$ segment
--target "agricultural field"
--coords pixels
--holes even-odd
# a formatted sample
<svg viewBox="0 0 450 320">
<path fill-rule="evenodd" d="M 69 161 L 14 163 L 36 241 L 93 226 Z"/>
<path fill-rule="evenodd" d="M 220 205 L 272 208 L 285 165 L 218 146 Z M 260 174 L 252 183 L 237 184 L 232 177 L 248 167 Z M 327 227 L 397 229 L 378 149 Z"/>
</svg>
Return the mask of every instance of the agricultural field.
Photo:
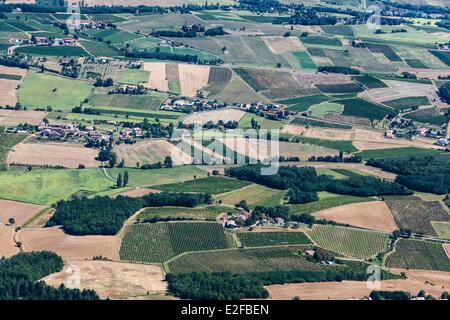
<svg viewBox="0 0 450 320">
<path fill-rule="evenodd" d="M 223 110 L 217 110 L 201 112 L 193 113 L 185 117 L 182 121 L 185 125 L 198 123 L 199 124 L 203 124 L 209 121 L 215 124 L 221 120 L 225 123 L 231 121 L 235 121 L 239 122 L 241 118 L 245 115 L 245 111 L 240 110 L 236 109 L 227 109 Z"/>
<path fill-rule="evenodd" d="M 114 146 L 114 150 L 117 156 L 119 162 L 123 159 L 126 167 L 134 167 L 138 162 L 140 165 L 149 164 L 154 164 L 158 162 L 164 162 L 165 157 L 171 156 L 175 165 L 186 164 L 192 164 L 192 157 L 189 155 L 176 148 L 176 146 L 165 140 L 151 140 L 153 141 L 139 142 L 132 145 L 126 144 L 122 144 Z"/>
<path fill-rule="evenodd" d="M 151 208 L 147 208 L 143 211 L 137 216 L 137 222 L 142 223 L 153 218 L 164 219 L 172 219 L 183 218 L 195 220 L 200 220 L 215 221 L 219 215 L 226 213 L 235 213 L 236 209 L 230 207 L 214 206 L 207 206 L 205 207 L 192 208 L 178 207 L 169 207 Z"/>
<path fill-rule="evenodd" d="M 427 123 L 435 125 L 440 126 L 446 123 L 447 123 L 447 118 L 443 114 L 443 113 L 439 111 L 435 108 L 431 107 L 432 108 L 426 108 L 417 110 L 406 114 L 405 117 L 406 117 L 414 121 L 416 121 L 422 123 Z"/>
<path fill-rule="evenodd" d="M 42 121 L 46 117 L 48 113 L 47 112 L 30 110 L 20 110 L 0 109 L 0 126 L 16 126 L 22 123 L 26 123 L 36 125 Z"/>
<path fill-rule="evenodd" d="M 53 110 L 59 110 L 68 111 L 77 106 L 86 98 L 87 98 L 91 91 L 91 84 L 84 81 L 72 80 L 51 75 L 34 72 L 30 72 L 25 78 L 17 94 L 19 103 L 23 106 L 30 108 L 40 108 L 45 109 L 50 106 Z M 39 95 L 35 94 L 39 91 Z"/>
<path fill-rule="evenodd" d="M 13 227 L 5 226 L 0 224 L 0 256 L 3 257 L 10 257 L 15 255 L 20 252 L 20 250 L 17 246 L 14 240 L 15 231 L 15 227 Z"/>
<path fill-rule="evenodd" d="M 259 231 L 257 232 L 242 232 L 236 234 L 238 239 L 243 247 L 263 247 L 267 246 L 288 245 L 296 245 L 311 244 L 311 242 L 307 236 L 302 232 L 270 232 Z"/>
<path fill-rule="evenodd" d="M 379 201 L 369 202 L 355 203 L 331 208 L 316 212 L 312 215 L 318 219 L 323 219 L 337 222 L 341 224 L 348 224 L 352 226 L 362 228 L 379 231 L 392 232 L 398 228 L 390 211 L 385 202 Z"/>
<path fill-rule="evenodd" d="M 172 223 L 150 223 L 138 224 L 127 226 L 120 250 L 120 259 L 128 261 L 134 261 L 161 263 L 185 252 L 223 249 L 235 247 L 233 241 L 224 231 L 222 226 L 215 222 L 174 222 Z"/>
<path fill-rule="evenodd" d="M 395 251 L 388 256 L 385 262 L 386 266 L 392 268 L 414 269 L 423 270 L 450 271 L 450 260 L 446 253 L 442 244 L 420 240 L 400 239 L 395 246 Z"/>
<path fill-rule="evenodd" d="M 7 166 L 7 157 L 8 155 L 14 147 L 27 137 L 26 135 L 22 134 L 9 134 L 4 132 L 5 128 L 4 127 L 0 127 L 0 171 L 2 171 L 6 170 Z"/>
<path fill-rule="evenodd" d="M 243 188 L 228 192 L 219 194 L 214 197 L 215 201 L 222 201 L 222 203 L 229 205 L 234 205 L 238 203 L 242 200 L 246 200 L 250 204 L 254 204 L 269 198 L 278 194 L 283 191 L 268 188 L 260 185 L 252 184 Z"/>
<path fill-rule="evenodd" d="M 215 194 L 219 194 L 228 192 L 248 186 L 251 183 L 247 182 L 233 179 L 220 177 L 216 177 L 212 176 L 207 178 L 199 179 L 173 184 L 157 185 L 152 187 L 161 191 L 174 192 L 194 192 Z"/>
<path fill-rule="evenodd" d="M 360 259 L 367 259 L 375 255 L 387 247 L 388 238 L 386 234 L 377 233 L 373 232 L 349 228 L 335 226 L 321 225 L 314 225 L 309 234 L 312 240 L 320 246 L 337 253 L 350 257 Z"/>
<path fill-rule="evenodd" d="M 0 185 L 0 198 L 21 201 L 35 204 L 50 205 L 62 199 L 67 199 L 76 194 L 90 194 L 105 190 L 111 189 L 114 183 L 105 177 L 104 172 L 100 169 L 93 169 L 79 170 L 75 169 L 65 170 L 43 170 L 35 169 L 29 172 L 23 171 L 18 171 L 0 172 L 0 178 L 2 182 Z"/>
<path fill-rule="evenodd" d="M 145 95 L 118 95 L 110 94 L 94 93 L 87 98 L 88 100 L 87 104 L 91 107 L 98 108 L 105 108 L 128 109 L 132 112 L 158 111 L 163 102 L 168 98 L 167 94 L 159 92 L 152 92 Z"/>
<path fill-rule="evenodd" d="M 91 259 L 96 256 L 102 256 L 109 259 L 117 259 L 117 240 L 115 236 L 73 236 L 65 234 L 63 230 L 56 227 L 50 228 L 24 228 L 17 232 L 16 239 L 22 243 L 22 250 L 25 252 L 39 251 L 46 250 L 55 252 L 65 260 L 80 260 Z"/>
<path fill-rule="evenodd" d="M 153 265 L 147 265 L 108 261 L 69 261 L 65 269 L 60 272 L 50 275 L 42 279 L 44 282 L 57 288 L 62 284 L 68 283 L 73 269 L 77 268 L 83 276 L 82 284 L 80 289 L 93 289 L 103 299 L 121 299 L 161 295 L 165 295 L 167 288 L 167 284 L 164 280 L 164 274 L 161 267 Z"/>
<path fill-rule="evenodd" d="M 0 207 L 2 208 L 0 212 L 0 222 L 4 224 L 10 224 L 10 218 L 15 221 L 11 224 L 20 226 L 24 224 L 39 213 L 47 208 L 46 206 L 32 204 L 28 203 L 6 200 L 0 199 Z"/>
<path fill-rule="evenodd" d="M 433 221 L 440 222 L 450 222 L 450 216 L 444 206 L 440 201 L 424 201 L 417 197 L 408 197 L 404 199 L 387 199 L 386 202 L 399 228 L 408 229 L 415 233 L 423 234 L 432 236 L 436 236 L 438 235 L 432 224 Z"/>
<path fill-rule="evenodd" d="M 100 162 L 95 159 L 98 155 L 98 150 L 86 148 L 81 145 L 67 144 L 61 143 L 57 144 L 27 143 L 22 143 L 15 146 L 13 150 L 8 154 L 7 161 L 9 165 L 15 165 L 52 166 L 62 166 L 66 168 L 78 168 L 79 164 L 93 168 L 100 166 Z M 68 159 L 67 154 L 73 155 Z"/>
</svg>

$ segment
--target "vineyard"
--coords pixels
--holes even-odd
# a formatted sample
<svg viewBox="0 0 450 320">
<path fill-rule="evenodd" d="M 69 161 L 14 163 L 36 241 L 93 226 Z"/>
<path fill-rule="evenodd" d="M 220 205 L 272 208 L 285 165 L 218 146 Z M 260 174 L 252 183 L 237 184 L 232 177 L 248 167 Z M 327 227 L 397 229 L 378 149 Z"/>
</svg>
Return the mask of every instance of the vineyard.
<svg viewBox="0 0 450 320">
<path fill-rule="evenodd" d="M 178 222 L 176 223 L 165 223 L 137 224 L 128 226 L 120 249 L 120 256 L 121 260 L 161 263 L 171 258 L 184 252 L 232 248 L 234 244 L 230 237 L 226 235 L 221 225 L 214 222 Z"/>
<path fill-rule="evenodd" d="M 366 259 L 375 255 L 386 247 L 388 239 L 387 235 L 355 229 L 325 225 L 314 225 L 310 235 L 313 241 L 324 248 L 353 258 Z"/>
<path fill-rule="evenodd" d="M 412 240 L 400 239 L 395 247 L 395 252 L 387 257 L 386 262 L 386 267 L 400 268 L 404 268 L 424 270 L 450 271 L 450 261 L 444 249 L 442 244 L 418 240 Z"/>
<path fill-rule="evenodd" d="M 13 147 L 20 142 L 27 136 L 23 134 L 10 134 L 4 133 L 4 128 L 0 126 L 0 171 L 7 169 L 5 165 L 6 161 L 5 160 L 8 153 L 11 149 Z"/>
<path fill-rule="evenodd" d="M 306 235 L 302 232 L 245 232 L 241 233 L 237 233 L 238 238 L 241 243 L 244 247 L 258 247 L 280 245 L 293 245 L 310 244 L 311 242 Z"/>
</svg>

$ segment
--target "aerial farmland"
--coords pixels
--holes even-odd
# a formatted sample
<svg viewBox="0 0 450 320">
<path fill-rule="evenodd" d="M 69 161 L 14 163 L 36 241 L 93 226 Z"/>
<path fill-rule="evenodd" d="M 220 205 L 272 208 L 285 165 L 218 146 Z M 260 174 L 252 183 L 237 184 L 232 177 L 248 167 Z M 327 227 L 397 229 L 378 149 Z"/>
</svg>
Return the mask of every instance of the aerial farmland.
<svg viewBox="0 0 450 320">
<path fill-rule="evenodd" d="M 315 1 L 281 0 L 135 0 L 35 1 L 5 0 L 0 6 L 0 300 L 184 300 L 311 300 L 449 300 L 450 285 L 450 8 L 447 0 L 370 1 L 371 10 L 363 0 Z M 373 269 L 379 278 L 379 289 L 367 287 Z M 79 271 L 82 280 L 72 282 Z M 76 5 L 80 15 L 69 10 Z"/>
</svg>

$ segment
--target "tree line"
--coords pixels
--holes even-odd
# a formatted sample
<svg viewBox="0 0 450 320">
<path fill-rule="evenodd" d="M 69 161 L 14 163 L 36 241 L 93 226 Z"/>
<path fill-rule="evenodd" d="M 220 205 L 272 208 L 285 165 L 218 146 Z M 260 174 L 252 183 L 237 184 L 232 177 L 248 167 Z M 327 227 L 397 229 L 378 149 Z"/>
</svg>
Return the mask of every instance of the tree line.
<svg viewBox="0 0 450 320">
<path fill-rule="evenodd" d="M 212 203 L 212 197 L 208 194 L 172 193 L 163 192 L 158 194 L 154 193 L 142 197 L 134 198 L 124 196 L 120 196 L 113 198 L 107 196 L 101 197 L 88 198 L 84 197 L 71 199 L 67 201 L 63 200 L 57 203 L 55 213 L 47 223 L 46 227 L 61 225 L 65 233 L 73 235 L 115 235 L 122 227 L 125 220 L 142 208 L 149 207 L 175 206 L 184 207 L 194 207 L 199 205 Z"/>
</svg>

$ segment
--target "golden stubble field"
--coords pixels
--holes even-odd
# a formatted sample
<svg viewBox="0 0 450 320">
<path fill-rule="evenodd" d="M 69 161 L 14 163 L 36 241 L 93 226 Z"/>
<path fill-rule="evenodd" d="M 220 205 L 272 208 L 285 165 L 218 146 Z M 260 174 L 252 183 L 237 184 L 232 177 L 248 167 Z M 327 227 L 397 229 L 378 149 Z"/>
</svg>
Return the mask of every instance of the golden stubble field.
<svg viewBox="0 0 450 320">
<path fill-rule="evenodd" d="M 124 299 L 143 296 L 157 295 L 161 296 L 165 295 L 167 288 L 167 282 L 164 281 L 165 277 L 161 266 L 155 265 L 134 264 L 130 263 L 97 260 L 95 261 L 68 261 L 63 271 L 48 276 L 43 279 L 47 284 L 57 287 L 62 284 L 68 285 L 74 277 L 80 275 L 80 289 L 94 289 L 102 299 Z"/>
<path fill-rule="evenodd" d="M 43 210 L 47 208 L 46 206 L 39 205 L 7 200 L 0 199 L 0 223 L 8 224 L 10 218 L 13 218 L 15 221 L 15 225 L 22 225 L 30 219 L 41 212 Z"/>
<path fill-rule="evenodd" d="M 98 151 L 94 149 L 86 148 L 82 146 L 78 145 L 58 143 L 51 144 L 33 143 L 22 143 L 14 147 L 8 155 L 7 160 L 8 164 L 44 165 L 58 166 L 63 166 L 67 168 L 76 168 L 82 163 L 85 167 L 98 167 L 101 163 L 95 159 L 98 155 Z"/>
</svg>

